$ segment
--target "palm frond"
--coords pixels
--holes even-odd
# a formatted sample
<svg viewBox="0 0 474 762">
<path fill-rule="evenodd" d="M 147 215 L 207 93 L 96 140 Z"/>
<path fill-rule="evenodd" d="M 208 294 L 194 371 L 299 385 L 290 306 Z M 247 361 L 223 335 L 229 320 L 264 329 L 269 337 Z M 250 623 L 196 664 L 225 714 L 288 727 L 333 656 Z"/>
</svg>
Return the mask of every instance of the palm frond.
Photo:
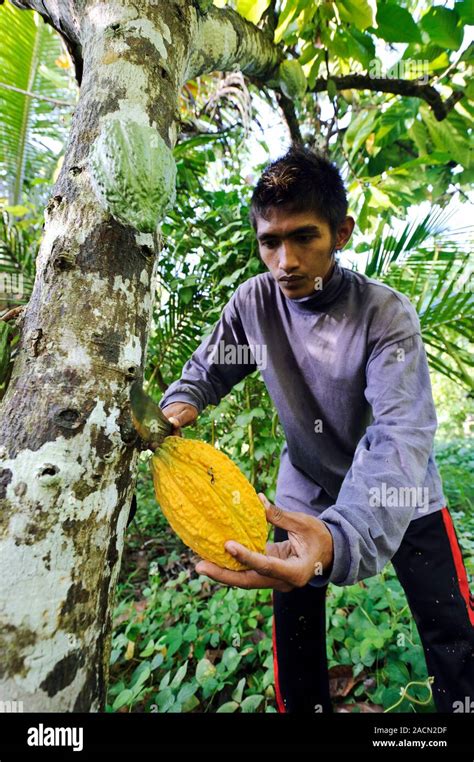
<svg viewBox="0 0 474 762">
<path fill-rule="evenodd" d="M 68 65 L 59 35 L 36 13 L 26 13 L 9 4 L 0 8 L 0 33 L 3 42 L 0 52 L 0 118 L 2 125 L 0 136 L 0 160 L 1 194 L 13 205 L 21 203 L 26 179 L 30 182 L 36 179 L 50 177 L 67 135 L 76 98 L 73 80 L 59 64 Z M 42 97 L 64 102 L 64 106 Z M 32 93 L 38 95 L 32 97 L 24 93 Z"/>
<path fill-rule="evenodd" d="M 397 235 L 391 233 L 384 235 L 382 227 L 373 247 L 373 254 L 367 264 L 365 272 L 406 295 L 412 302 L 419 316 L 422 334 L 431 366 L 445 375 L 470 389 L 474 384 L 468 369 L 474 366 L 474 358 L 465 345 L 472 339 L 472 323 L 474 315 L 474 300 L 472 290 L 472 267 L 469 249 L 467 245 L 469 228 L 452 231 L 448 225 L 451 214 L 449 210 L 435 208 L 420 221 L 414 221 L 404 226 Z"/>
</svg>

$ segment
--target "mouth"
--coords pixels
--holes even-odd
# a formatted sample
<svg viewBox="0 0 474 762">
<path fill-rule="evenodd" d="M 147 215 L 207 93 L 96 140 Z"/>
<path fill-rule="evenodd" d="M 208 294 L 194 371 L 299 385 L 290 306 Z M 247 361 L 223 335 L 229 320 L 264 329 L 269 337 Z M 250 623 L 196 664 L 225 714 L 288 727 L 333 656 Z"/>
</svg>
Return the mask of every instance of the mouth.
<svg viewBox="0 0 474 762">
<path fill-rule="evenodd" d="M 278 279 L 280 284 L 281 282 L 285 287 L 300 283 L 304 278 L 304 276 L 284 276 Z"/>
</svg>

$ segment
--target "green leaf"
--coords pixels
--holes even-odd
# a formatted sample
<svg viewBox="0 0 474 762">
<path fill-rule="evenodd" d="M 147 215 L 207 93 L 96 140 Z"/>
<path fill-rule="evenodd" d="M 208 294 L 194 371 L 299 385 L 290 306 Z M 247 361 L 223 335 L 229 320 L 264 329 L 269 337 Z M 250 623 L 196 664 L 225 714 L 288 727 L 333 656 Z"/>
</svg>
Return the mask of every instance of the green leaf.
<svg viewBox="0 0 474 762">
<path fill-rule="evenodd" d="M 465 91 L 466 95 L 470 100 L 474 100 L 474 80 L 472 80 L 468 82 L 468 83 Z"/>
<path fill-rule="evenodd" d="M 186 660 L 184 664 L 180 666 L 170 684 L 170 688 L 178 688 L 181 684 L 186 674 L 188 666 L 188 660 Z"/>
<path fill-rule="evenodd" d="M 346 30 L 347 40 L 352 58 L 361 62 L 366 69 L 368 69 L 371 61 L 375 58 L 375 46 L 372 37 L 368 34 L 362 32 L 355 28 L 351 28 L 350 30 Z"/>
<path fill-rule="evenodd" d="M 263 700 L 265 698 L 261 695 L 256 694 L 252 695 L 246 697 L 242 702 L 240 706 L 242 713 L 250 713 L 255 712 Z"/>
<path fill-rule="evenodd" d="M 194 288 L 190 287 L 184 287 L 180 289 L 179 298 L 182 304 L 186 305 L 190 304 L 193 298 L 194 292 Z"/>
<path fill-rule="evenodd" d="M 175 701 L 174 694 L 170 688 L 165 688 L 164 690 L 160 690 L 158 694 L 156 694 L 155 699 L 158 709 L 160 713 L 165 713 L 174 705 Z"/>
<path fill-rule="evenodd" d="M 436 149 L 440 151 L 445 151 L 451 154 L 452 158 L 461 165 L 468 169 L 471 165 L 472 158 L 472 151 L 467 134 L 463 134 L 457 131 L 452 122 L 452 118 L 451 113 L 447 118 L 440 122 L 437 121 L 428 107 L 423 104 L 420 108 L 420 113 Z"/>
<path fill-rule="evenodd" d="M 242 700 L 243 692 L 245 685 L 246 679 L 242 678 L 239 682 L 236 689 L 233 691 L 232 695 L 232 699 L 237 702 L 240 703 Z"/>
<path fill-rule="evenodd" d="M 150 666 L 149 662 L 142 662 L 136 669 L 133 674 L 130 684 L 132 688 L 137 688 L 135 687 L 140 686 L 147 681 L 150 676 L 151 672 Z"/>
<path fill-rule="evenodd" d="M 230 701 L 223 704 L 217 709 L 217 713 L 232 713 L 236 711 L 239 707 L 238 703 L 234 701 Z"/>
<path fill-rule="evenodd" d="M 235 424 L 238 426 L 243 427 L 247 425 L 255 418 L 260 419 L 264 419 L 266 416 L 265 412 L 260 408 L 254 408 L 254 409 L 240 413 L 235 420 Z"/>
<path fill-rule="evenodd" d="M 457 12 L 460 17 L 465 24 L 474 25 L 474 5 L 471 0 L 461 0 L 455 3 L 454 8 L 455 12 Z"/>
<path fill-rule="evenodd" d="M 182 703 L 182 712 L 184 713 L 193 711 L 200 703 L 199 699 L 194 695 L 192 695 L 183 702 Z"/>
<path fill-rule="evenodd" d="M 257 25 L 263 14 L 270 4 L 270 0 L 237 0 L 236 5 L 236 9 L 238 13 L 249 21 Z"/>
<path fill-rule="evenodd" d="M 419 120 L 415 120 L 411 126 L 408 131 L 408 135 L 413 139 L 420 155 L 426 155 L 428 150 L 427 148 L 429 137 L 427 130 L 424 124 Z"/>
<path fill-rule="evenodd" d="M 197 683 L 193 683 L 189 682 L 184 684 L 181 688 L 177 696 L 177 701 L 181 703 L 185 703 L 190 697 L 194 695 L 198 688 Z"/>
<path fill-rule="evenodd" d="M 192 642 L 196 640 L 198 636 L 198 631 L 196 625 L 192 622 L 186 629 L 183 634 L 183 640 L 186 642 Z"/>
<path fill-rule="evenodd" d="M 337 88 L 335 83 L 334 80 L 333 80 L 329 78 L 327 82 L 327 90 L 329 98 L 332 100 L 337 96 Z"/>
<path fill-rule="evenodd" d="M 344 142 L 346 150 L 350 150 L 351 158 L 355 155 L 364 143 L 372 131 L 377 117 L 375 109 L 367 112 L 361 111 L 349 125 L 344 136 Z"/>
<path fill-rule="evenodd" d="M 139 653 L 140 657 L 142 657 L 146 658 L 151 655 L 154 651 L 154 643 L 153 639 L 150 639 L 144 649 Z"/>
<path fill-rule="evenodd" d="M 160 653 L 155 654 L 150 666 L 151 671 L 153 671 L 160 666 L 163 662 L 163 655 L 160 651 Z"/>
<path fill-rule="evenodd" d="M 198 683 L 202 685 L 205 681 L 214 676 L 216 669 L 214 665 L 208 659 L 204 658 L 197 663 L 195 676 Z"/>
<path fill-rule="evenodd" d="M 13 215 L 18 217 L 23 216 L 28 213 L 29 209 L 22 205 L 6 205 L 1 207 L 2 211 L 6 211 Z"/>
<path fill-rule="evenodd" d="M 128 689 L 123 689 L 119 694 L 115 700 L 112 706 L 113 710 L 116 711 L 122 707 L 128 704 L 133 698 L 133 694 L 132 690 Z"/>
<path fill-rule="evenodd" d="M 237 667 L 241 659 L 240 655 L 234 647 L 229 647 L 225 649 L 223 654 L 221 663 L 225 666 L 228 672 L 233 672 Z"/>
<path fill-rule="evenodd" d="M 377 23 L 378 27 L 375 31 L 377 36 L 389 42 L 421 42 L 421 36 L 417 25 L 408 11 L 398 5 L 390 3 L 378 6 L 377 15 Z"/>
<path fill-rule="evenodd" d="M 463 38 L 463 28 L 458 15 L 455 10 L 437 6 L 432 8 L 421 18 L 420 25 L 423 30 L 427 33 L 433 42 L 451 50 L 456 50 L 461 46 Z"/>
<path fill-rule="evenodd" d="M 274 41 L 276 45 L 281 41 L 286 30 L 292 20 L 298 11 L 298 7 L 294 0 L 286 0 L 285 6 L 279 15 L 277 28 L 275 29 Z"/>
<path fill-rule="evenodd" d="M 373 26 L 374 22 L 374 3 L 372 3 L 367 0 L 341 0 L 337 5 L 342 20 L 349 23 L 353 24 L 362 31 L 369 27 Z"/>
</svg>

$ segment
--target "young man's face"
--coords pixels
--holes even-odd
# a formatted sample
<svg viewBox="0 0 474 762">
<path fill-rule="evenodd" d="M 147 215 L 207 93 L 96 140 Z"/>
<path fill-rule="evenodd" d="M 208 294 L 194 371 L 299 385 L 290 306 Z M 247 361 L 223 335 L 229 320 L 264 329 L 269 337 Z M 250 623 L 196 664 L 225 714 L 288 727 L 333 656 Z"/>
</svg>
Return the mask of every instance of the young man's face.
<svg viewBox="0 0 474 762">
<path fill-rule="evenodd" d="M 354 225 L 353 217 L 347 217 L 340 227 L 337 234 L 333 234 L 327 222 L 313 212 L 291 212 L 275 207 L 269 211 L 267 220 L 259 216 L 256 217 L 257 229 L 256 233 L 261 258 L 277 282 L 283 293 L 290 298 L 299 298 L 309 295 L 321 287 L 321 280 L 330 275 L 334 260 L 334 248 L 342 248 L 350 238 Z"/>
</svg>

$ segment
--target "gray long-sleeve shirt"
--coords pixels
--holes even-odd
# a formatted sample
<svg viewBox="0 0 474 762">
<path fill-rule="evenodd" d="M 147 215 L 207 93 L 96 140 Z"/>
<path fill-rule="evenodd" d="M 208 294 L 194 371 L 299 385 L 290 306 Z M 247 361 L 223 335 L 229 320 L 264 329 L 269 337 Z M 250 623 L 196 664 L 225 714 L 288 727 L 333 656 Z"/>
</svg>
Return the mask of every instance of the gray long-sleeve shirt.
<svg viewBox="0 0 474 762">
<path fill-rule="evenodd" d="M 442 508 L 446 503 L 433 453 L 433 441 L 437 423 L 425 350 L 421 339 L 419 318 L 409 299 L 396 290 L 337 264 L 324 288 L 297 300 L 285 296 L 270 273 L 259 274 L 241 284 L 223 309 L 220 320 L 183 367 L 181 378 L 172 383 L 158 404 L 162 407 L 177 401 L 192 403 L 201 412 L 209 404 L 216 404 L 245 376 L 258 367 L 283 425 L 286 441 L 281 453 L 275 504 L 290 511 L 301 511 L 323 520 L 334 538 L 334 559 L 330 572 L 314 576 L 310 584 L 317 586 L 330 582 L 344 586 L 378 573 L 394 555 L 410 522 Z"/>
</svg>

